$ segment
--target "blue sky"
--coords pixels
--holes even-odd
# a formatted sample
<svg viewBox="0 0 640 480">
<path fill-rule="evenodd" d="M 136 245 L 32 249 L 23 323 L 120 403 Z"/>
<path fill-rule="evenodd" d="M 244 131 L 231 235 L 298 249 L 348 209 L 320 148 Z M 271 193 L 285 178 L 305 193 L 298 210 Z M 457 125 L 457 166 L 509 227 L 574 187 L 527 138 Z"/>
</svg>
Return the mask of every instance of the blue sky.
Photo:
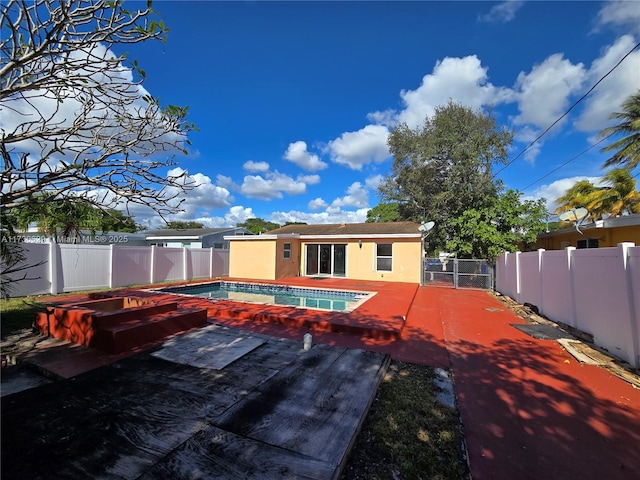
<svg viewBox="0 0 640 480">
<path fill-rule="evenodd" d="M 515 130 L 516 137 L 511 159 L 559 117 L 637 44 L 640 37 L 640 2 L 550 1 L 522 2 L 265 2 L 154 1 L 154 6 L 170 30 L 166 44 L 148 42 L 128 48 L 129 59 L 136 59 L 146 72 L 145 89 L 166 104 L 189 105 L 189 118 L 200 130 L 190 135 L 189 155 L 177 157 L 180 168 L 188 171 L 200 185 L 185 196 L 184 212 L 170 219 L 197 220 L 210 227 L 229 226 L 255 216 L 275 222 L 339 223 L 365 221 L 367 210 L 379 203 L 376 186 L 393 164 L 385 143 L 388 131 L 401 120 L 415 127 L 438 106 L 452 100 L 476 109 L 493 106 L 499 123 Z M 506 186 L 523 191 L 528 198 L 555 199 L 578 178 L 601 178 L 605 155 L 596 147 L 552 174 L 552 170 L 594 144 L 610 113 L 620 109 L 620 103 L 640 87 L 640 48 L 636 50 L 556 127 L 499 174 Z M 159 218 L 139 208 L 135 219 L 144 226 L 158 226 Z"/>
</svg>

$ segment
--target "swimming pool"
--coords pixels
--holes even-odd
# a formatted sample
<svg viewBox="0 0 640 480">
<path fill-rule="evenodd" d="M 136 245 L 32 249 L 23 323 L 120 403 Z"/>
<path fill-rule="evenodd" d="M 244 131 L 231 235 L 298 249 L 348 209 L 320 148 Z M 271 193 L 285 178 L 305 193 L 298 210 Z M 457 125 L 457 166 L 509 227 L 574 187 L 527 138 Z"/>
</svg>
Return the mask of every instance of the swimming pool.
<svg viewBox="0 0 640 480">
<path fill-rule="evenodd" d="M 243 302 L 277 305 L 325 310 L 349 312 L 354 310 L 376 293 L 374 292 L 350 291 L 327 289 L 321 289 L 283 285 L 266 284 L 242 282 L 217 281 L 207 283 L 161 288 L 153 291 L 206 298 L 213 300 L 227 300 Z"/>
</svg>

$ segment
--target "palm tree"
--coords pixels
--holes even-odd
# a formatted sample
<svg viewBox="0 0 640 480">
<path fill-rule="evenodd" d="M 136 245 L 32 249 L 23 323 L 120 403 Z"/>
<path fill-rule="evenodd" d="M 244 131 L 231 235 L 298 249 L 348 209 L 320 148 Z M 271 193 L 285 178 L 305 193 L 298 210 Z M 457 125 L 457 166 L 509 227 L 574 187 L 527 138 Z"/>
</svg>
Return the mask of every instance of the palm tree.
<svg viewBox="0 0 640 480">
<path fill-rule="evenodd" d="M 599 189 L 591 195 L 590 201 L 590 205 L 594 212 L 598 212 L 602 214 L 608 214 L 612 217 L 622 216 L 625 212 L 628 214 L 640 213 L 640 193 L 636 189 L 636 181 L 627 169 L 621 168 L 617 168 L 612 170 L 605 175 L 602 182 L 610 186 Z"/>
<path fill-rule="evenodd" d="M 584 207 L 589 211 L 589 219 L 594 220 L 596 217 L 591 213 L 591 209 L 586 206 L 590 204 L 590 198 L 599 189 L 587 180 L 580 180 L 567 190 L 564 195 L 555 200 L 558 205 L 559 205 L 553 213 L 558 214 L 571 210 Z"/>
<path fill-rule="evenodd" d="M 614 217 L 626 214 L 640 214 L 640 193 L 636 189 L 636 181 L 626 168 L 618 168 L 610 171 L 603 178 L 604 187 L 597 187 L 587 180 L 578 181 L 561 196 L 555 201 L 560 205 L 553 213 L 560 213 L 582 207 L 587 209 L 589 213 L 588 218 L 592 220 L 600 219 L 604 216 Z"/>
<path fill-rule="evenodd" d="M 605 137 L 612 135 L 625 135 L 624 137 L 607 146 L 602 149 L 603 152 L 615 152 L 612 157 L 605 161 L 603 168 L 607 168 L 615 165 L 621 165 L 630 170 L 632 170 L 640 164 L 640 90 L 635 94 L 630 96 L 622 105 L 623 112 L 615 112 L 610 115 L 610 118 L 620 120 L 619 124 L 603 129 L 598 136 Z"/>
</svg>

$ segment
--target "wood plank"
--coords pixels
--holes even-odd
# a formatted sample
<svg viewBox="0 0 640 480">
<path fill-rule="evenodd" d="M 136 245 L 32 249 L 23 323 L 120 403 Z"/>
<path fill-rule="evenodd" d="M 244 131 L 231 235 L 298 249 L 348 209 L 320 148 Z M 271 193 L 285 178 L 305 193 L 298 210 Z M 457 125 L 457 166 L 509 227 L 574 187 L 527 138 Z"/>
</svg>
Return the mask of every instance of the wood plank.
<svg viewBox="0 0 640 480">
<path fill-rule="evenodd" d="M 381 354 L 359 350 L 340 349 L 318 345 L 309 352 L 309 356 L 287 367 L 214 421 L 220 428 L 276 446 L 284 448 L 334 464 L 339 464 L 369 406 L 388 362 L 388 357 Z"/>
<path fill-rule="evenodd" d="M 249 439 L 212 426 L 195 435 L 139 478 L 143 480 L 154 480 L 158 478 L 197 478 L 235 480 L 272 480 L 295 479 L 328 480 L 332 478 L 336 469 L 336 465 Z"/>
<path fill-rule="evenodd" d="M 265 343 L 265 339 L 247 335 L 240 336 L 206 327 L 186 334 L 174 337 L 165 342 L 160 350 L 153 352 L 152 355 L 165 360 L 201 368 L 221 370 L 244 355 Z"/>
</svg>

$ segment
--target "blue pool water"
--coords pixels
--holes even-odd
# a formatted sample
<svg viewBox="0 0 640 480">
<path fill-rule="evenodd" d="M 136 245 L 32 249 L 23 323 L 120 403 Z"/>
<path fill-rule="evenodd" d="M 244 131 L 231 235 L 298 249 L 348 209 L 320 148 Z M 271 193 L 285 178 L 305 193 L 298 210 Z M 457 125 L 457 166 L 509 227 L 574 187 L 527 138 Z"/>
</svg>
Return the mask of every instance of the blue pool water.
<svg viewBox="0 0 640 480">
<path fill-rule="evenodd" d="M 337 311 L 351 311 L 369 298 L 372 294 L 368 292 L 361 292 L 306 288 L 282 285 L 260 284 L 240 282 L 217 281 L 211 283 L 162 288 L 158 290 L 162 292 L 193 296 L 212 299 L 223 299 L 253 303 L 260 303 Z"/>
</svg>

